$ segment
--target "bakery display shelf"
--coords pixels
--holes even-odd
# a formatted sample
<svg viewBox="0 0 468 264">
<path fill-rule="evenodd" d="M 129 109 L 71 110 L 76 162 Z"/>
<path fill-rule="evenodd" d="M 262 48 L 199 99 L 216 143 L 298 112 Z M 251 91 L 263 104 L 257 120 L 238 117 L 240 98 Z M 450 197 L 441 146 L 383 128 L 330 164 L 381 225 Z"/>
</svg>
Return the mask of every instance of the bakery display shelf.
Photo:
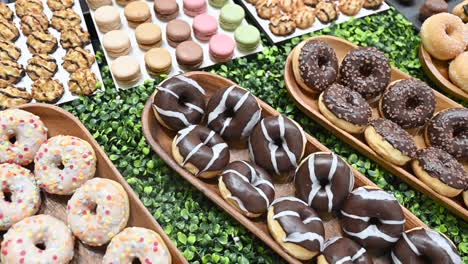
<svg viewBox="0 0 468 264">
<path fill-rule="evenodd" d="M 177 264 L 188 263 L 177 248 L 169 238 L 162 228 L 156 221 L 148 210 L 139 199 L 137 195 L 128 184 L 93 137 L 80 121 L 71 114 L 60 108 L 55 106 L 44 104 L 28 104 L 18 108 L 32 113 L 40 117 L 48 129 L 48 136 L 51 137 L 58 135 L 68 135 L 80 138 L 88 142 L 93 148 L 96 154 L 97 164 L 95 177 L 100 177 L 113 180 L 121 184 L 128 195 L 130 207 L 130 214 L 127 226 L 141 227 L 153 230 L 161 236 L 168 248 L 172 257 L 172 263 Z M 42 203 L 38 214 L 44 214 L 51 215 L 65 222 L 67 217 L 66 212 L 67 201 L 70 199 L 70 195 L 54 195 L 43 192 L 41 194 Z M 75 254 L 72 263 L 76 264 L 83 263 L 89 264 L 102 262 L 102 258 L 106 250 L 106 246 L 96 247 L 85 246 L 80 240 L 75 239 Z"/>
<path fill-rule="evenodd" d="M 440 195 L 416 177 L 413 173 L 409 165 L 402 167 L 394 165 L 375 152 L 367 145 L 363 135 L 359 135 L 351 134 L 339 128 L 322 115 L 318 107 L 318 97 L 305 92 L 298 84 L 295 79 L 292 67 L 292 56 L 293 52 L 291 52 L 287 60 L 284 75 L 286 87 L 298 107 L 307 115 L 333 133 L 338 137 L 352 146 L 365 155 L 379 164 L 391 173 L 404 181 L 417 190 L 425 194 L 429 197 L 440 203 L 445 207 L 466 221 L 468 220 L 468 210 L 464 205 L 461 195 L 455 198 L 451 198 Z M 348 52 L 357 47 L 357 46 L 345 40 L 336 37 L 328 36 L 321 36 L 312 38 L 328 43 L 334 49 L 338 59 L 340 62 Z M 438 92 L 434 90 L 436 101 L 436 112 L 449 108 L 462 107 L 461 105 L 455 102 Z M 409 131 L 413 137 L 417 147 L 421 148 L 425 147 L 424 138 L 422 129 Z M 391 81 L 412 78 L 398 69 L 392 67 L 391 76 Z M 377 105 L 371 105 L 373 117 L 378 117 Z"/>
<path fill-rule="evenodd" d="M 148 100 L 142 114 L 142 125 L 143 133 L 147 141 L 158 156 L 180 175 L 238 221 L 275 251 L 283 258 L 290 263 L 303 263 L 289 255 L 274 239 L 269 233 L 265 216 L 254 219 L 250 219 L 243 215 L 233 206 L 222 198 L 219 191 L 217 180 L 203 180 L 196 177 L 184 168 L 179 165 L 172 157 L 172 142 L 176 133 L 165 128 L 157 121 L 152 108 L 153 95 Z M 207 99 L 217 91 L 228 86 L 235 85 L 235 83 L 227 79 L 214 74 L 203 72 L 191 72 L 184 75 L 197 81 L 206 90 Z M 328 238 L 341 234 L 340 222 L 337 218 L 323 219 L 327 239 Z M 319 151 L 326 152 L 331 151 L 310 135 L 306 134 L 306 151 L 305 156 L 310 153 Z M 295 190 L 294 183 L 286 183 L 284 184 L 275 184 L 276 198 L 290 195 L 294 196 Z M 230 149 L 230 160 L 249 160 L 247 146 L 237 146 Z M 420 226 L 425 227 L 425 224 L 404 207 L 403 209 L 406 220 L 405 229 L 409 229 Z M 355 187 L 367 185 L 376 187 L 376 185 L 356 170 L 353 169 L 355 180 Z M 262 109 L 263 117 L 275 116 L 280 114 L 266 103 L 257 98 Z M 374 257 L 374 263 L 391 263 L 389 256 L 381 256 L 379 257 Z"/>
</svg>

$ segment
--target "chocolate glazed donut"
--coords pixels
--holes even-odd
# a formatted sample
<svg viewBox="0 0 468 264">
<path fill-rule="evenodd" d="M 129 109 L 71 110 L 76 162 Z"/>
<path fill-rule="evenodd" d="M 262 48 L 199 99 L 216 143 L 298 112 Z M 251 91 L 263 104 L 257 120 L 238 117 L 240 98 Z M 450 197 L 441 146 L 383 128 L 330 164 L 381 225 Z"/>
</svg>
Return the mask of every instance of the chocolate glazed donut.
<svg viewBox="0 0 468 264">
<path fill-rule="evenodd" d="M 462 260 L 457 250 L 451 241 L 443 235 L 433 230 L 421 228 L 416 228 L 405 232 L 395 245 L 391 253 L 391 257 L 394 264 L 414 263 L 415 264 L 433 263 L 456 264 L 461 264 Z"/>
<path fill-rule="evenodd" d="M 427 144 L 444 150 L 458 159 L 464 161 L 468 161 L 468 108 L 452 108 L 440 112 L 433 117 L 426 127 L 425 139 Z"/>
<path fill-rule="evenodd" d="M 318 257 L 317 264 L 372 264 L 373 262 L 371 257 L 367 253 L 366 249 L 362 247 L 351 239 L 343 237 L 334 237 L 326 242 L 322 254 Z"/>
<path fill-rule="evenodd" d="M 266 171 L 258 166 L 246 161 L 234 161 L 227 166 L 221 174 L 219 178 L 219 187 L 222 197 L 236 207 L 240 209 L 241 213 L 249 217 L 257 217 L 265 213 L 274 199 L 275 193 L 274 187 L 271 179 Z"/>
<path fill-rule="evenodd" d="M 261 109 L 254 96 L 244 89 L 234 86 L 230 86 L 217 92 L 212 96 L 207 105 L 207 111 L 208 115 L 207 120 L 207 126 L 219 134 L 227 140 L 238 140 L 249 136 L 261 117 Z"/>
<path fill-rule="evenodd" d="M 172 146 L 172 153 L 174 158 L 178 164 L 184 167 L 197 177 L 206 178 L 210 178 L 214 177 L 228 164 L 230 156 L 228 146 L 221 137 L 211 130 L 205 127 L 198 125 L 193 125 L 179 131 L 173 141 Z"/>
<path fill-rule="evenodd" d="M 205 104 L 204 99 L 205 91 L 195 80 L 188 78 L 182 75 L 178 75 L 166 80 L 158 87 L 153 99 L 153 110 L 158 121 L 167 128 L 177 131 L 191 125 L 199 124 L 202 120 L 205 112 Z"/>
<path fill-rule="evenodd" d="M 307 203 L 311 207 L 320 212 L 331 212 L 340 209 L 342 204 L 354 187 L 354 176 L 348 165 L 338 156 L 334 153 L 317 152 L 310 155 L 302 161 L 296 171 L 295 178 L 296 193 L 298 197 Z"/>
<path fill-rule="evenodd" d="M 301 260 L 309 260 L 319 253 L 323 249 L 325 231 L 322 221 L 318 216 L 316 212 L 300 199 L 293 197 L 283 197 L 275 200 L 270 207 L 268 211 L 268 227 L 270 232 L 275 239 L 289 254 Z"/>
<path fill-rule="evenodd" d="M 382 190 L 373 187 L 365 186 L 356 189 L 351 193 L 341 209 L 342 219 L 342 227 L 343 231 L 346 235 L 366 248 L 377 252 L 383 252 L 390 248 L 400 237 L 404 229 L 405 218 L 400 205 L 394 196 Z"/>
<path fill-rule="evenodd" d="M 289 173 L 295 169 L 302 158 L 305 150 L 305 136 L 301 127 L 289 119 L 280 115 L 276 117 L 268 117 L 263 119 L 254 129 L 249 139 L 249 153 L 252 161 L 269 171 L 276 174 L 275 180 L 282 181 L 288 180 Z"/>
</svg>

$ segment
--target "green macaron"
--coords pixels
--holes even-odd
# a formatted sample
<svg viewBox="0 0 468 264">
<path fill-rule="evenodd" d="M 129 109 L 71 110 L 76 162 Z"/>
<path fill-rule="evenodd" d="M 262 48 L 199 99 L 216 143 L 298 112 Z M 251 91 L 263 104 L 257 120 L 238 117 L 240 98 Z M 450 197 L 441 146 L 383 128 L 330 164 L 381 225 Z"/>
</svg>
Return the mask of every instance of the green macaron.
<svg viewBox="0 0 468 264">
<path fill-rule="evenodd" d="M 245 16 L 245 12 L 243 8 L 242 7 L 238 5 L 233 3 L 228 3 L 230 4 L 225 5 L 221 10 L 219 22 L 221 27 L 225 30 L 230 31 L 234 31 L 242 22 Z"/>
<path fill-rule="evenodd" d="M 237 45 L 238 49 L 243 52 L 249 52 L 255 50 L 258 46 L 260 42 L 260 34 L 259 30 L 255 27 L 251 25 L 245 25 L 238 27 L 235 31 L 235 38 Z"/>
<path fill-rule="evenodd" d="M 217 8 L 221 8 L 229 1 L 227 0 L 209 0 L 209 4 L 214 7 Z"/>
</svg>

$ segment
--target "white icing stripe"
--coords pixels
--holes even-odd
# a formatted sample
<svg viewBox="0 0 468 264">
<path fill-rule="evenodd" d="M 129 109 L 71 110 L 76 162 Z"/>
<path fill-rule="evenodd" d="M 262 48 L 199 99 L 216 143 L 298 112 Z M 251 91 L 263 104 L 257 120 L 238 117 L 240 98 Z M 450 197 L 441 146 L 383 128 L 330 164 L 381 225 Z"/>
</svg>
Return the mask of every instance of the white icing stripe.
<svg viewBox="0 0 468 264">
<path fill-rule="evenodd" d="M 363 255 L 366 253 L 366 249 L 361 247 L 351 258 L 352 261 L 354 261 L 358 259 Z"/>
<path fill-rule="evenodd" d="M 178 145 L 182 139 L 183 139 L 194 129 L 195 129 L 196 126 L 194 125 L 192 125 L 188 127 L 183 129 L 178 132 L 178 136 L 176 141 L 176 145 Z"/>
<path fill-rule="evenodd" d="M 308 197 L 308 205 L 311 206 L 312 204 L 312 202 L 319 190 L 320 190 L 321 186 L 316 176 L 315 171 L 315 154 L 312 154 L 309 158 L 308 163 L 309 175 L 311 182 L 311 190 Z"/>
<path fill-rule="evenodd" d="M 232 196 L 228 196 L 227 198 L 232 200 L 236 202 L 241 210 L 246 211 L 244 212 L 249 212 L 245 207 L 243 203 L 239 198 Z"/>
<path fill-rule="evenodd" d="M 186 102 L 185 105 L 190 108 L 202 114 L 204 114 L 204 110 L 201 108 L 193 104 Z"/>
<path fill-rule="evenodd" d="M 355 195 L 361 196 L 363 199 L 372 200 L 394 201 L 397 201 L 395 197 L 389 193 L 386 192 L 382 190 L 372 189 L 369 190 L 363 187 L 360 187 L 355 190 L 352 193 Z"/>
<path fill-rule="evenodd" d="M 369 225 L 367 228 L 361 231 L 356 233 L 348 231 L 347 230 L 343 228 L 343 231 L 350 236 L 356 237 L 360 239 L 366 239 L 369 237 L 377 237 L 382 239 L 388 242 L 392 243 L 396 242 L 399 238 L 392 237 L 382 232 L 374 225 Z"/>
<path fill-rule="evenodd" d="M 170 90 L 161 86 L 157 86 L 159 87 L 155 88 L 159 91 L 168 93 L 177 98 L 178 100 L 179 98 L 179 96 L 177 94 Z"/>
<path fill-rule="evenodd" d="M 228 117 L 230 118 L 227 118 L 223 124 L 223 126 L 220 132 L 219 132 L 221 136 L 223 135 L 225 130 L 230 124 L 232 120 L 232 117 Z"/>
<path fill-rule="evenodd" d="M 302 221 L 304 224 L 309 224 L 310 222 L 317 221 L 321 221 L 319 222 L 323 221 L 318 217 L 309 217 L 305 219 Z"/>
<path fill-rule="evenodd" d="M 283 197 L 275 199 L 271 205 L 272 206 L 277 203 L 285 201 L 298 202 L 299 202 L 307 206 L 307 204 L 303 201 L 295 197 L 287 196 L 288 197 Z"/>
<path fill-rule="evenodd" d="M 281 217 L 288 216 L 292 216 L 297 217 L 299 218 L 300 216 L 297 212 L 293 211 L 283 211 L 273 216 L 273 219 L 277 219 Z"/>
<path fill-rule="evenodd" d="M 226 110 L 226 103 L 229 93 L 233 90 L 235 86 L 231 86 L 225 90 L 218 105 L 214 108 L 212 112 L 209 113 L 207 121 L 207 124 L 209 124 L 213 121 L 221 114 Z"/>
<path fill-rule="evenodd" d="M 204 96 L 205 94 L 205 90 L 194 80 L 190 78 L 188 78 L 182 75 L 178 75 L 174 77 L 180 80 L 190 84 L 200 91 Z"/>
<path fill-rule="evenodd" d="M 224 149 L 228 147 L 226 143 L 220 143 L 218 144 L 217 144 L 212 147 L 213 155 L 211 159 L 203 170 L 202 170 L 198 173 L 201 173 L 209 169 L 216 160 L 217 159 L 218 159 L 221 153 Z"/>
<path fill-rule="evenodd" d="M 297 162 L 296 157 L 290 150 L 286 140 L 284 137 L 285 135 L 285 124 L 284 117 L 281 115 L 279 115 L 278 118 L 279 127 L 280 131 L 280 136 L 282 140 L 282 146 L 286 153 L 291 163 L 295 167 L 297 166 Z"/>
<path fill-rule="evenodd" d="M 276 174 L 278 174 L 279 176 L 280 173 L 277 166 L 276 156 L 276 152 L 278 148 L 278 147 L 273 141 L 269 135 L 264 123 L 264 118 L 261 122 L 261 126 L 263 134 L 264 134 L 265 138 L 268 142 L 268 146 L 270 151 L 270 159 Z"/>
<path fill-rule="evenodd" d="M 393 264 L 403 264 L 394 254 L 393 250 L 391 253 L 391 257 L 393 262 Z"/>
<path fill-rule="evenodd" d="M 405 241 L 410 248 L 413 252 L 414 253 L 419 256 L 421 255 L 421 254 L 417 248 L 411 240 L 410 242 L 410 240 L 406 234 L 407 233 L 403 233 L 402 235 Z"/>
<path fill-rule="evenodd" d="M 389 220 L 379 219 L 380 223 L 390 225 L 400 225 L 405 224 L 406 220 L 405 219 L 401 220 Z"/>
<path fill-rule="evenodd" d="M 222 175 L 230 173 L 234 174 L 239 177 L 246 182 L 249 182 L 248 178 L 243 175 L 237 171 L 235 170 L 231 170 L 232 169 L 228 170 L 225 170 L 222 174 Z"/>
<path fill-rule="evenodd" d="M 336 264 L 340 264 L 344 263 L 348 261 L 352 261 L 351 257 L 349 256 L 345 256 L 347 257 L 344 257 L 340 259 L 333 263 Z"/>
<path fill-rule="evenodd" d="M 258 186 L 263 184 L 267 185 L 272 189 L 274 190 L 274 187 L 272 183 L 260 177 L 261 176 L 257 174 L 255 168 L 245 161 L 242 160 L 241 162 L 246 166 L 248 167 L 252 176 L 253 176 L 252 183 L 254 186 Z"/>
<path fill-rule="evenodd" d="M 244 128 L 241 134 L 243 138 L 249 135 L 253 129 L 260 119 L 261 117 L 261 110 L 258 110 L 257 112 L 252 115 L 252 117 Z"/>
<path fill-rule="evenodd" d="M 255 164 L 255 159 L 251 143 L 251 139 L 250 136 L 248 140 L 249 156 L 253 163 L 254 162 Z"/>
<path fill-rule="evenodd" d="M 158 114 L 173 118 L 179 119 L 183 124 L 187 126 L 191 125 L 191 124 L 187 119 L 183 113 L 178 112 L 166 110 L 164 110 L 156 106 L 154 106 L 156 109 L 158 113 Z"/>
<path fill-rule="evenodd" d="M 349 191 L 349 192 L 353 192 L 352 191 L 354 187 L 355 180 L 354 175 L 352 171 L 351 167 L 349 167 L 350 173 L 349 178 L 350 176 Z"/>
<path fill-rule="evenodd" d="M 334 237 L 332 238 L 327 241 L 326 242 L 323 249 L 324 250 L 329 246 L 333 244 L 337 241 L 343 237 Z"/>
<path fill-rule="evenodd" d="M 328 204 L 328 212 L 331 212 L 332 211 L 333 203 L 333 197 L 334 197 L 332 192 L 331 189 L 331 184 L 329 184 L 325 186 L 325 192 L 327 196 Z"/>
<path fill-rule="evenodd" d="M 370 221 L 370 217 L 362 216 L 346 213 L 346 212 L 342 210 L 341 212 L 343 216 L 345 216 L 354 219 L 363 221 L 368 222 Z M 405 223 L 406 221 L 405 219 L 401 220 L 390 220 L 378 219 L 380 223 L 390 225 L 400 225 Z"/>
<path fill-rule="evenodd" d="M 249 92 L 246 92 L 239 100 L 236 104 L 233 109 L 234 112 L 237 112 L 242 106 L 247 99 L 249 95 Z"/>
<path fill-rule="evenodd" d="M 452 247 L 447 240 L 442 235 L 435 231 L 426 229 L 425 231 L 428 236 L 441 248 L 448 254 L 451 260 L 454 264 L 461 264 L 462 262 L 460 255 L 455 252 Z"/>
<path fill-rule="evenodd" d="M 335 174 L 337 168 L 338 162 L 338 158 L 335 153 L 331 152 L 332 158 L 332 163 L 329 172 L 328 176 L 328 180 L 329 184 L 325 186 L 325 191 L 327 195 L 328 205 L 328 212 L 331 212 L 332 210 L 333 204 L 333 200 L 334 196 L 332 191 L 331 190 L 332 184 L 332 180 Z"/>
<path fill-rule="evenodd" d="M 195 153 L 199 151 L 200 148 L 204 145 L 203 143 L 199 143 L 196 147 L 193 148 L 185 158 L 182 163 L 182 166 L 184 166 L 188 161 Z"/>
<path fill-rule="evenodd" d="M 288 242 L 299 243 L 305 241 L 316 241 L 318 242 L 320 246 L 320 250 L 322 250 L 324 239 L 323 237 L 315 233 L 310 232 L 304 233 L 297 232 L 293 232 L 283 239 L 284 242 Z"/>
</svg>

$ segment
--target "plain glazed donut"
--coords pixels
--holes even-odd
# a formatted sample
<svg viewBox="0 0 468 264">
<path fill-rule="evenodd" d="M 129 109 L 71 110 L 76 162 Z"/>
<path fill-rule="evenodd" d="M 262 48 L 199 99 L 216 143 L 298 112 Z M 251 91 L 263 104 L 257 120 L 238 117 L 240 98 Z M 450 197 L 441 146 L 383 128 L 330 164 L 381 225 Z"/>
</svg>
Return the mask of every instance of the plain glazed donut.
<svg viewBox="0 0 468 264">
<path fill-rule="evenodd" d="M 33 175 L 30 171 L 15 164 L 0 164 L 0 180 L 1 184 L 0 195 L 0 230 L 7 230 L 12 225 L 27 217 L 34 215 L 38 211 L 41 202 L 39 189 L 37 186 Z M 11 195 L 8 200 L 6 194 Z"/>
<path fill-rule="evenodd" d="M 446 13 L 440 13 L 427 18 L 421 26 L 421 39 L 425 50 L 434 57 L 440 60 L 449 60 L 454 58 L 464 51 L 468 42 L 468 30 L 460 18 L 452 14 Z"/>
<path fill-rule="evenodd" d="M 230 155 L 228 146 L 220 136 L 208 128 L 198 125 L 192 125 L 178 132 L 172 143 L 172 154 L 177 163 L 181 166 L 185 168 L 197 177 L 206 178 L 212 178 L 218 175 L 221 170 L 229 163 Z"/>
<path fill-rule="evenodd" d="M 316 40 L 307 40 L 302 42 L 294 49 L 292 62 L 293 64 L 293 72 L 296 80 L 300 87 L 307 91 L 314 93 L 320 93 L 326 89 L 338 79 L 338 61 L 334 49 L 324 42 Z"/>
<path fill-rule="evenodd" d="M 157 120 L 166 128 L 177 131 L 191 125 L 198 124 L 202 122 L 205 112 L 205 100 L 204 102 L 205 90 L 194 80 L 182 75 L 178 75 L 164 81 L 161 85 L 156 88 L 156 92 L 153 98 L 153 111 Z"/>
<path fill-rule="evenodd" d="M 433 263 L 456 264 L 461 264 L 462 260 L 456 248 L 450 240 L 444 235 L 434 230 L 417 227 L 419 228 L 414 228 L 403 233 L 402 236 L 395 245 L 391 252 L 391 257 L 394 264 L 415 263 Z"/>
<path fill-rule="evenodd" d="M 399 238 L 404 230 L 405 218 L 402 209 L 397 200 L 394 196 L 386 192 L 375 187 L 365 186 L 356 189 L 351 193 L 341 209 L 342 219 L 342 227 L 343 231 L 346 235 L 366 248 L 366 249 L 381 252 L 385 251 L 391 247 Z"/>
<path fill-rule="evenodd" d="M 71 194 L 79 187 L 88 180 L 94 177 L 96 169 L 96 158 L 94 150 L 89 143 L 79 138 L 71 136 L 64 136 L 60 135 L 48 139 L 39 149 L 35 158 L 35 166 L 34 173 L 39 186 L 49 193 L 63 195 L 67 195 Z"/>
<path fill-rule="evenodd" d="M 287 252 L 294 257 L 301 260 L 308 260 L 320 253 L 323 248 L 325 238 L 325 232 L 323 224 L 317 213 L 304 202 L 298 198 L 292 197 L 283 197 L 275 200 L 269 208 L 267 220 L 269 230 L 271 234 L 280 246 Z"/>
<path fill-rule="evenodd" d="M 311 207 L 320 212 L 329 212 L 340 210 L 342 204 L 354 187 L 354 176 L 350 168 L 343 159 L 334 153 L 317 152 L 311 154 L 301 162 L 296 171 L 295 178 L 296 193 L 298 197 L 307 203 Z"/>
<path fill-rule="evenodd" d="M 372 259 L 364 248 L 357 243 L 350 239 L 345 237 L 335 237 L 325 242 L 324 248 L 321 255 L 317 258 L 317 264 L 355 264 L 371 264 L 373 263 Z"/>
<path fill-rule="evenodd" d="M 449 67 L 449 77 L 452 82 L 458 87 L 468 93 L 468 70 L 467 72 L 468 64 L 468 51 L 466 51 L 457 56 L 454 60 L 450 62 Z M 467 11 L 468 9 L 468 3 L 467 5 Z"/>
<path fill-rule="evenodd" d="M 140 263 L 149 264 L 172 264 L 171 255 L 166 245 L 160 236 L 160 235 L 153 231 L 148 229 L 137 227 L 128 227 L 114 237 L 108 246 L 102 261 L 102 264 L 117 264 L 134 263 L 133 260 L 138 259 Z"/>
<path fill-rule="evenodd" d="M 21 165 L 27 165 L 33 161 L 35 155 L 41 144 L 45 142 L 47 138 L 47 129 L 39 117 L 23 110 L 15 109 L 7 109 L 9 110 L 0 111 L 0 163 L 15 163 Z"/>
<path fill-rule="evenodd" d="M 220 175 L 219 180 L 219 189 L 223 198 L 238 209 L 243 214 L 248 217 L 257 217 L 267 212 L 268 208 L 273 201 L 275 196 L 275 190 L 270 177 L 266 171 L 260 167 L 247 161 L 234 161 L 228 165 Z"/>
<path fill-rule="evenodd" d="M 207 105 L 207 126 L 224 138 L 229 141 L 247 138 L 261 118 L 261 109 L 254 96 L 244 89 L 235 86 L 231 86 L 218 91 L 213 95 L 211 97 Z"/>
<path fill-rule="evenodd" d="M 36 215 L 24 219 L 12 226 L 4 236 L 1 245 L 1 262 L 4 264 L 19 264 L 40 263 L 50 263 L 65 264 L 70 262 L 74 255 L 74 238 L 70 230 L 65 223 L 52 216 L 46 215 Z M 42 244 L 46 249 L 42 249 Z"/>
</svg>

